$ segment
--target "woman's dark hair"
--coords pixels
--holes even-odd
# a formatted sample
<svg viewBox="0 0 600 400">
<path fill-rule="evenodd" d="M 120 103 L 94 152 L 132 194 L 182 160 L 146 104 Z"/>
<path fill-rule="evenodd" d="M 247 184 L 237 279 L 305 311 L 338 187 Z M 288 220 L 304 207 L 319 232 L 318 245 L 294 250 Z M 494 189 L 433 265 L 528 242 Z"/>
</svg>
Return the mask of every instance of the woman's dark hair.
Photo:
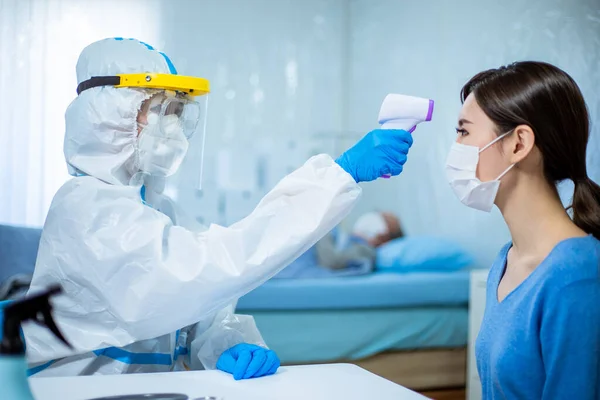
<svg viewBox="0 0 600 400">
<path fill-rule="evenodd" d="M 600 239 L 600 187 L 588 177 L 586 165 L 586 153 L 589 134 L 589 116 L 583 96 L 576 82 L 564 71 L 548 63 L 527 61 L 529 62 L 517 62 L 501 68 L 487 70 L 476 75 L 464 85 L 461 91 L 462 103 L 472 93 L 481 109 L 497 125 L 497 134 L 510 131 L 521 125 L 528 125 L 535 133 L 535 144 L 542 154 L 544 173 L 549 183 L 554 184 L 567 179 L 573 180 L 575 186 L 572 204 L 573 221 L 578 227 Z"/>
</svg>

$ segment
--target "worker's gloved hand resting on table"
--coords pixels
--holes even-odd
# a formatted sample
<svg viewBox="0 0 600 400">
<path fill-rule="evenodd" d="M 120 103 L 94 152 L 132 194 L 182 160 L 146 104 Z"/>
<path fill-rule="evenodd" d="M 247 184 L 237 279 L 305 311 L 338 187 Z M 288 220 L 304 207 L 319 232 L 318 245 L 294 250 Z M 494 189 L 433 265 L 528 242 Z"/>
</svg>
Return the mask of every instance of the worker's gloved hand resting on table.
<svg viewBox="0 0 600 400">
<path fill-rule="evenodd" d="M 356 144 L 337 159 L 336 163 L 352 176 L 357 183 L 372 181 L 384 176 L 395 176 L 400 174 L 407 159 L 407 154 L 413 142 L 412 136 L 409 132 L 402 130 L 391 130 L 377 129 L 370 132 Z"/>
<path fill-rule="evenodd" d="M 217 362 L 216 369 L 232 374 L 235 380 L 255 378 L 275 374 L 280 365 L 280 360 L 273 351 L 253 344 L 241 343 L 222 353 Z"/>
</svg>

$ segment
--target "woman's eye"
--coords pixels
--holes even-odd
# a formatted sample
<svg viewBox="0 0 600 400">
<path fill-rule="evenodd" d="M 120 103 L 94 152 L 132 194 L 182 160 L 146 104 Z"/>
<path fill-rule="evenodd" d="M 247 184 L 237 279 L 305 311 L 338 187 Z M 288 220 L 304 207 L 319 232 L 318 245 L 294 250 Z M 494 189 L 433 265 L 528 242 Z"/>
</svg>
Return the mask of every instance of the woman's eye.
<svg viewBox="0 0 600 400">
<path fill-rule="evenodd" d="M 459 128 L 455 128 L 457 135 L 461 135 L 459 136 L 463 137 L 465 136 L 468 135 L 468 133 L 465 129 Z"/>
</svg>

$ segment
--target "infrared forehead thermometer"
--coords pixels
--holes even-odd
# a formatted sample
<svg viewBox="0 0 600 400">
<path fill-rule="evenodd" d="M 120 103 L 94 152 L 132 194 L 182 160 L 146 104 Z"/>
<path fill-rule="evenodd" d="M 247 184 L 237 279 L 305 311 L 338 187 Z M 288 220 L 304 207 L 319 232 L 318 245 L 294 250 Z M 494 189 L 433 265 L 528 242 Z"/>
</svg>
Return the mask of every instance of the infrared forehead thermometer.
<svg viewBox="0 0 600 400">
<path fill-rule="evenodd" d="M 379 113 L 378 121 L 382 129 L 399 129 L 413 133 L 419 123 L 424 122 L 431 121 L 434 107 L 434 101 L 430 99 L 416 97 L 398 94 L 388 94 L 385 98 L 381 106 Z M 390 178 L 390 175 L 384 175 L 383 178 Z"/>
<path fill-rule="evenodd" d="M 418 124 L 425 121 L 431 121 L 434 107 L 434 101 L 429 99 L 397 94 L 388 94 L 385 98 L 381 106 L 378 119 L 381 129 L 400 129 L 405 130 L 411 133 L 415 130 Z"/>
</svg>

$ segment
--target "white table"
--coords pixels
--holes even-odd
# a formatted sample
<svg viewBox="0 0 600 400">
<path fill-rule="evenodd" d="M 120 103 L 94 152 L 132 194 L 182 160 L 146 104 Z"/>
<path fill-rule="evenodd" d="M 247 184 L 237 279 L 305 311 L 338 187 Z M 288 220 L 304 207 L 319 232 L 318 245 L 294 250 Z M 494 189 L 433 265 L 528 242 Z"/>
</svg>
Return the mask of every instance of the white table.
<svg viewBox="0 0 600 400">
<path fill-rule="evenodd" d="M 50 378 L 30 378 L 30 385 L 36 400 L 87 400 L 95 397 L 147 393 L 180 393 L 188 396 L 192 399 L 203 396 L 213 396 L 225 400 L 353 400 L 377 399 L 382 400 L 422 400 L 427 398 L 422 396 L 351 364 L 332 364 L 326 365 L 283 367 L 273 376 L 235 382 L 231 375 L 218 371 L 202 371 L 147 374 Z"/>
</svg>

